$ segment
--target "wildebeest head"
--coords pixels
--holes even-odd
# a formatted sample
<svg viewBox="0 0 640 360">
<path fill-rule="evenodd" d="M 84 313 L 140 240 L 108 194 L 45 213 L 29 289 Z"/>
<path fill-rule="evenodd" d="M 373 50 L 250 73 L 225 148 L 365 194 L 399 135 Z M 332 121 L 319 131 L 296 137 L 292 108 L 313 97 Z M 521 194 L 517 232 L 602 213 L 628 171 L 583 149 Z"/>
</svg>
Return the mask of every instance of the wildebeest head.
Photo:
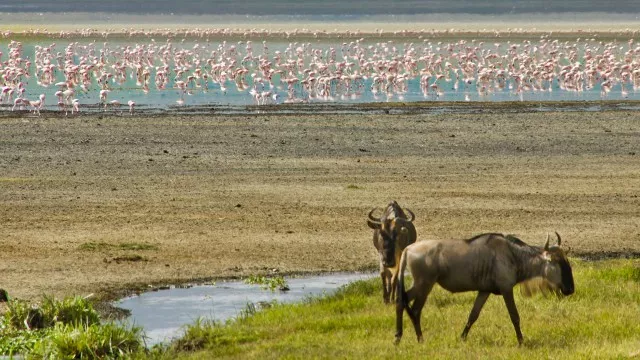
<svg viewBox="0 0 640 360">
<path fill-rule="evenodd" d="M 406 237 L 409 233 L 408 224 L 414 220 L 415 216 L 411 210 L 406 209 L 409 216 L 408 219 L 397 203 L 393 200 L 389 205 L 380 219 L 376 219 L 373 215 L 375 208 L 369 212 L 367 222 L 369 227 L 377 231 L 381 245 L 379 250 L 384 267 L 394 267 L 396 262 L 396 252 L 400 237 Z"/>
<path fill-rule="evenodd" d="M 571 295 L 574 291 L 574 281 L 571 268 L 566 255 L 567 253 L 560 247 L 561 243 L 561 236 L 556 232 L 557 244 L 552 246 L 549 245 L 549 236 L 548 236 L 544 247 L 543 258 L 546 262 L 545 267 L 545 279 L 551 287 L 560 291 L 564 295 Z"/>
</svg>

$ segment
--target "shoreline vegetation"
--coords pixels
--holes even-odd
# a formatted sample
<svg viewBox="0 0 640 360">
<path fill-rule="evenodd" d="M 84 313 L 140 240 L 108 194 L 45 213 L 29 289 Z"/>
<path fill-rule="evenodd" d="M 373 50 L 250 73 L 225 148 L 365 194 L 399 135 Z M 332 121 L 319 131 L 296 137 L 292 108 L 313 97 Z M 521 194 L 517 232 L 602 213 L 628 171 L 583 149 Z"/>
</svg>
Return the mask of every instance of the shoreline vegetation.
<svg viewBox="0 0 640 360">
<path fill-rule="evenodd" d="M 514 339 L 512 327 L 500 298 L 492 295 L 466 343 L 458 338 L 474 300 L 475 293 L 451 294 L 436 286 L 422 314 L 425 343 L 417 343 L 409 322 L 405 321 L 406 337 L 399 346 L 393 346 L 395 307 L 382 304 L 379 294 L 381 290 L 379 279 L 354 282 L 339 289 L 334 295 L 316 298 L 293 304 L 276 304 L 259 311 L 250 305 L 235 318 L 222 324 L 201 318 L 186 326 L 184 335 L 170 343 L 145 349 L 142 329 L 108 322 L 98 323 L 97 314 L 89 300 L 77 297 L 59 301 L 45 296 L 42 307 L 31 307 L 21 300 L 10 300 L 10 309 L 0 321 L 0 352 L 5 355 L 26 354 L 26 358 L 89 356 L 110 358 L 123 357 L 141 359 L 260 358 L 313 358 L 346 357 L 384 358 L 396 356 L 412 357 L 432 354 L 444 358 L 490 355 L 495 358 L 536 358 L 540 357 L 585 358 L 622 358 L 638 356 L 640 351 L 637 335 L 640 331 L 640 324 L 636 320 L 640 302 L 640 259 L 587 261 L 572 258 L 576 288 L 575 295 L 562 298 L 539 295 L 524 297 L 516 290 L 516 301 L 520 310 L 521 324 L 525 337 L 524 346 L 518 347 Z M 26 329 L 22 317 L 30 319 L 33 329 Z M 34 326 L 34 313 L 39 314 L 40 325 Z"/>
</svg>

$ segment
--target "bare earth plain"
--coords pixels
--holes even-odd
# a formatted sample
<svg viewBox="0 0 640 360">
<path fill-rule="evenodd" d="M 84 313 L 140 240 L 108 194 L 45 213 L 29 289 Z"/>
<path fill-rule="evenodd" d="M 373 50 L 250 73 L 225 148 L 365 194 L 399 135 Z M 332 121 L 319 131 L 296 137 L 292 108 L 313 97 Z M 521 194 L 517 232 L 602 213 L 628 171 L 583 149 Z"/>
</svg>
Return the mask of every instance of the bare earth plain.
<svg viewBox="0 0 640 360">
<path fill-rule="evenodd" d="M 418 238 L 466 238 L 482 232 L 511 232 L 531 244 L 542 244 L 548 232 L 558 231 L 575 257 L 638 256 L 640 252 L 640 111 L 565 112 L 544 113 L 495 111 L 488 113 L 418 114 L 371 114 L 147 115 L 127 116 L 91 114 L 65 118 L 49 113 L 0 118 L 0 286 L 15 297 L 36 300 L 44 293 L 58 296 L 94 293 L 107 300 L 123 294 L 123 290 L 162 284 L 271 273 L 287 274 L 330 271 L 374 270 L 378 260 L 365 219 L 371 207 L 384 207 L 392 198 L 415 212 Z"/>
</svg>

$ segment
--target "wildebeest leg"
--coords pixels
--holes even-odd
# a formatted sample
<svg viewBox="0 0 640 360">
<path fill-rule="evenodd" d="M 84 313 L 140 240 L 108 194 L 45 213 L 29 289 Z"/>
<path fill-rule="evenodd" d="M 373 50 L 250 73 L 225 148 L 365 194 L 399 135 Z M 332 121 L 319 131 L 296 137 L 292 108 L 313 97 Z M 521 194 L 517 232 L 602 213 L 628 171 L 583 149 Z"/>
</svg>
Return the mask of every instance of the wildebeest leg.
<svg viewBox="0 0 640 360">
<path fill-rule="evenodd" d="M 398 291 L 396 302 L 396 326 L 395 345 L 399 344 L 403 334 L 403 314 L 406 307 L 406 309 L 408 314 L 412 321 L 412 323 L 414 318 L 412 310 L 408 305 L 415 297 L 415 295 L 417 288 L 414 286 L 406 292 L 399 290 Z M 400 277 L 399 282 L 401 283 L 401 287 L 404 288 L 404 279 Z"/>
<path fill-rule="evenodd" d="M 390 288 L 391 283 L 389 269 L 385 268 L 381 263 L 380 268 L 380 273 L 382 281 L 383 293 L 383 299 L 385 304 L 388 304 L 390 300 L 389 301 L 391 289 Z"/>
<path fill-rule="evenodd" d="M 412 306 L 408 307 L 407 311 L 415 329 L 418 342 L 423 342 L 423 337 L 420 324 L 421 316 L 421 312 L 426 302 L 428 296 L 435 282 L 430 282 L 425 284 L 415 283 L 413 287 L 409 292 L 409 298 L 413 297 L 415 298 Z"/>
<path fill-rule="evenodd" d="M 468 333 L 472 326 L 478 318 L 482 308 L 484 305 L 490 294 L 489 292 L 479 292 L 475 300 L 474 305 L 471 311 L 466 325 L 461 336 L 462 340 L 466 340 Z"/>
<path fill-rule="evenodd" d="M 508 291 L 503 291 L 502 294 L 510 316 L 512 322 L 515 329 L 519 345 L 522 345 L 523 341 L 523 337 L 520 328 L 520 320 L 519 316 L 514 299 L 513 294 L 513 290 L 509 289 Z"/>
<path fill-rule="evenodd" d="M 391 270 L 391 277 L 390 281 L 391 283 L 390 294 L 390 298 L 392 302 L 395 301 L 396 297 L 398 274 L 397 268 Z"/>
</svg>

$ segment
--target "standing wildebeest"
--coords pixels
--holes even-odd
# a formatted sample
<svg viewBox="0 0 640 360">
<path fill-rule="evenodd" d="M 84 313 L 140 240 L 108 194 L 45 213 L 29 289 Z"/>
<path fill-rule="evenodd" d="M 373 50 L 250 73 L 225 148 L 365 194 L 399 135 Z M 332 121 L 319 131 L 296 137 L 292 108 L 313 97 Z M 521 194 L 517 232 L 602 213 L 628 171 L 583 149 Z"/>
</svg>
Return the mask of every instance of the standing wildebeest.
<svg viewBox="0 0 640 360">
<path fill-rule="evenodd" d="M 407 208 L 405 209 L 409 215 L 409 218 L 395 200 L 389 203 L 382 216 L 378 219 L 373 217 L 373 212 L 377 209 L 373 209 L 369 212 L 367 222 L 369 227 L 374 229 L 373 239 L 373 243 L 379 254 L 380 258 L 380 272 L 383 288 L 383 299 L 385 303 L 389 303 L 391 299 L 395 299 L 397 283 L 398 265 L 403 250 L 409 245 L 416 241 L 416 231 L 413 223 L 415 216 L 413 212 Z"/>
<path fill-rule="evenodd" d="M 574 283 L 571 268 L 564 252 L 560 247 L 561 239 L 556 231 L 557 245 L 549 246 L 549 236 L 543 248 L 530 246 L 513 236 L 492 233 L 479 235 L 467 240 L 457 240 L 449 241 L 435 240 L 421 241 L 407 247 L 403 252 L 400 263 L 397 300 L 396 305 L 396 343 L 399 343 L 403 333 L 403 312 L 405 308 L 415 328 L 418 341 L 422 342 L 422 333 L 420 323 L 421 311 L 435 282 L 450 292 L 479 291 L 461 337 L 465 340 L 472 325 L 476 321 L 483 306 L 490 294 L 502 295 L 517 335 L 518 343 L 522 344 L 523 339 L 519 324 L 520 320 L 513 296 L 513 287 L 517 284 L 535 278 L 542 278 L 546 285 L 557 293 L 568 295 L 574 293 Z M 404 273 L 408 265 L 414 280 L 414 286 L 406 292 L 404 284 Z M 409 306 L 410 300 L 414 300 L 413 305 Z"/>
</svg>

